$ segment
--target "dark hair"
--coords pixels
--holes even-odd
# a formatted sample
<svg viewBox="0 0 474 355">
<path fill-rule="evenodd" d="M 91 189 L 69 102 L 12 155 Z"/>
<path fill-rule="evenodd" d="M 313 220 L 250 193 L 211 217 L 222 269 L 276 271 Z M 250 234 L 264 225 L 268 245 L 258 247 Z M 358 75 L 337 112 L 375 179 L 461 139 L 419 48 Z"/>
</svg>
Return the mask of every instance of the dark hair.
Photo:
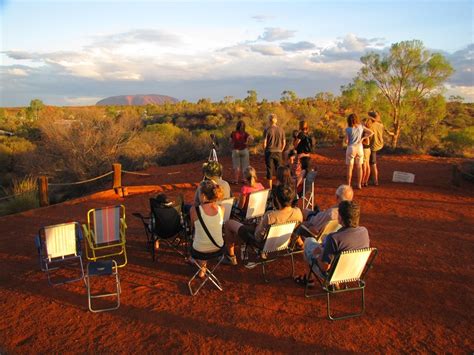
<svg viewBox="0 0 474 355">
<path fill-rule="evenodd" d="M 281 209 L 285 207 L 291 206 L 294 198 L 294 191 L 291 186 L 281 184 L 276 187 L 275 194 L 278 209 Z"/>
<path fill-rule="evenodd" d="M 245 132 L 246 126 L 244 121 L 243 120 L 239 120 L 236 125 L 236 131 Z"/>
<path fill-rule="evenodd" d="M 307 173 L 311 166 L 310 157 L 302 157 L 301 159 L 300 157 L 301 169 L 306 171 Z"/>
<path fill-rule="evenodd" d="M 338 212 L 341 219 L 344 227 L 352 227 L 354 228 L 359 226 L 360 212 L 360 208 L 359 204 L 353 201 L 341 201 L 338 206 Z"/>
<path fill-rule="evenodd" d="M 289 151 L 288 156 L 288 157 L 292 157 L 297 155 L 297 151 L 294 149 L 293 149 Z"/>
<path fill-rule="evenodd" d="M 279 168 L 278 166 L 276 173 L 276 177 L 280 184 L 285 185 L 292 185 L 291 169 L 289 167 L 285 166 L 280 166 Z"/>
<path fill-rule="evenodd" d="M 223 197 L 223 192 L 222 188 L 211 180 L 205 180 L 200 183 L 200 193 L 204 195 L 207 201 L 202 201 L 202 203 L 209 202 L 214 202 L 222 199 Z"/>
<path fill-rule="evenodd" d="M 303 132 L 307 132 L 309 130 L 307 122 L 305 120 L 301 120 L 299 123 L 299 129 L 303 131 Z"/>
<path fill-rule="evenodd" d="M 298 137 L 299 131 L 297 130 L 293 130 L 292 135 L 293 138 L 296 139 Z"/>
<path fill-rule="evenodd" d="M 358 124 L 360 123 L 360 119 L 358 115 L 354 113 L 351 113 L 347 118 L 347 124 L 349 127 L 353 127 L 353 126 Z"/>
<path fill-rule="evenodd" d="M 162 193 L 159 193 L 155 198 L 155 200 L 158 204 L 163 205 L 167 205 L 171 203 L 168 198 L 166 194 Z"/>
</svg>

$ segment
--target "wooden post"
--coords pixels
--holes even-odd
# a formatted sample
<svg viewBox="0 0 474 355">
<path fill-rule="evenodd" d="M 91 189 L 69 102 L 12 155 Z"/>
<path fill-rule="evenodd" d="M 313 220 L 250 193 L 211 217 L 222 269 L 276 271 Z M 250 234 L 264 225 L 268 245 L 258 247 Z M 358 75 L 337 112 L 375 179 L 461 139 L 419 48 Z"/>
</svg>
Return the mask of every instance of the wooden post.
<svg viewBox="0 0 474 355">
<path fill-rule="evenodd" d="M 114 163 L 113 166 L 114 177 L 113 180 L 113 188 L 115 192 L 115 193 L 120 195 L 120 190 L 122 189 L 121 176 L 121 164 L 117 163 Z"/>
<path fill-rule="evenodd" d="M 460 174 L 458 165 L 454 164 L 452 167 L 452 184 L 459 187 L 460 185 Z"/>
<path fill-rule="evenodd" d="M 48 183 L 48 178 L 45 176 L 41 176 L 37 179 L 38 183 L 39 203 L 41 207 L 50 205 L 49 204 Z"/>
</svg>

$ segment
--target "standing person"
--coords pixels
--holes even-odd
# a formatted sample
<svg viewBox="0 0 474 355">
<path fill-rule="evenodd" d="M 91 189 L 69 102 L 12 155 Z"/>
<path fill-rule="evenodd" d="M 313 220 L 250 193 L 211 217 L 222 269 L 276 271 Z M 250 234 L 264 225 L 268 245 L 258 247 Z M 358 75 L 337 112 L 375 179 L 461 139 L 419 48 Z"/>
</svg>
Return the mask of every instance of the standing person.
<svg viewBox="0 0 474 355">
<path fill-rule="evenodd" d="M 361 124 L 359 116 L 353 112 L 347 118 L 347 122 L 348 126 L 345 131 L 346 134 L 345 141 L 347 145 L 346 154 L 347 176 L 347 185 L 351 186 L 352 177 L 352 173 L 355 161 L 357 172 L 358 181 L 357 186 L 358 190 L 362 188 L 362 164 L 364 159 L 362 141 L 365 135 L 370 137 L 373 133 L 372 131 L 366 128 Z"/>
<path fill-rule="evenodd" d="M 310 154 L 313 149 L 313 144 L 312 139 L 309 134 L 309 130 L 308 125 L 306 121 L 303 120 L 299 122 L 299 132 L 297 138 L 295 142 L 295 148 L 298 155 L 298 159 L 300 160 L 301 164 L 307 166 L 310 159 Z"/>
<path fill-rule="evenodd" d="M 371 154 L 370 143 L 370 138 L 365 136 L 362 140 L 364 159 L 362 167 L 362 187 L 366 187 L 368 186 L 368 182 L 370 175 L 370 167 L 369 163 Z M 370 118 L 367 118 L 364 123 L 366 128 L 371 129 L 372 126 L 372 122 Z"/>
<path fill-rule="evenodd" d="M 269 127 L 265 129 L 264 134 L 263 146 L 265 153 L 265 160 L 267 171 L 267 175 L 266 175 L 270 189 L 272 186 L 272 179 L 275 173 L 277 168 L 281 165 L 282 161 L 282 153 L 286 143 L 285 134 L 282 128 L 277 126 L 277 115 L 273 113 L 268 116 L 269 123 Z"/>
<path fill-rule="evenodd" d="M 371 149 L 370 157 L 370 161 L 369 161 L 373 185 L 378 187 L 378 171 L 376 159 L 377 157 L 377 152 L 382 149 L 384 145 L 383 136 L 384 131 L 388 133 L 392 137 L 394 134 L 385 129 L 381 120 L 379 112 L 373 111 L 369 111 L 368 114 L 372 123 L 372 127 L 373 135 L 370 141 L 370 151 Z"/>
<path fill-rule="evenodd" d="M 243 120 L 238 120 L 235 131 L 232 132 L 229 140 L 232 146 L 232 160 L 234 172 L 234 179 L 232 183 L 236 184 L 239 182 L 240 175 L 241 171 L 243 176 L 245 170 L 249 165 L 249 157 L 248 142 L 252 140 L 252 136 L 247 133 L 245 123 Z M 242 176 L 242 180 L 244 181 L 246 177 Z"/>
</svg>

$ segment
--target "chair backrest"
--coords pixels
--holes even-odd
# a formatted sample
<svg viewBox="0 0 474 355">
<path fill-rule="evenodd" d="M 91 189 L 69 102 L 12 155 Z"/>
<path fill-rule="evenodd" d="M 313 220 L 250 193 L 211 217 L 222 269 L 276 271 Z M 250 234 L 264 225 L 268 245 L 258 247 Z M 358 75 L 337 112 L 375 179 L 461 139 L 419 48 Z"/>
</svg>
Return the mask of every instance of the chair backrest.
<svg viewBox="0 0 474 355">
<path fill-rule="evenodd" d="M 268 189 L 253 192 L 248 195 L 248 205 L 245 218 L 246 220 L 260 217 L 264 215 L 270 190 Z"/>
<path fill-rule="evenodd" d="M 77 238 L 76 231 L 78 224 L 77 222 L 73 222 L 67 223 L 43 227 L 45 239 L 46 254 L 49 259 L 68 256 L 69 255 L 77 255 Z"/>
<path fill-rule="evenodd" d="M 182 223 L 181 205 L 174 206 L 172 205 L 164 205 L 160 203 L 155 199 L 151 197 L 150 201 L 151 217 L 151 229 L 158 237 L 166 239 L 176 235 L 183 229 Z"/>
<path fill-rule="evenodd" d="M 114 206 L 112 207 L 107 207 L 94 209 L 90 211 L 93 215 L 93 220 L 94 232 L 93 234 L 94 240 L 97 245 L 102 244 L 119 241 L 120 239 L 120 220 L 121 216 L 120 214 L 122 206 Z"/>
<path fill-rule="evenodd" d="M 322 243 L 328 234 L 333 233 L 337 231 L 342 227 L 339 223 L 338 220 L 330 220 L 330 221 L 326 223 L 324 227 L 319 234 L 317 238 L 318 242 Z"/>
<path fill-rule="evenodd" d="M 378 249 L 375 248 L 364 248 L 355 250 L 345 251 L 338 254 L 328 275 L 327 280 L 329 284 L 334 284 L 361 280 L 361 278 L 372 253 Z M 369 261 L 373 262 L 373 258 Z"/>
<path fill-rule="evenodd" d="M 232 197 L 219 201 L 218 203 L 224 210 L 224 223 L 228 221 L 230 218 L 233 205 L 234 201 L 234 198 Z"/>
<path fill-rule="evenodd" d="M 291 236 L 296 226 L 297 222 L 291 221 L 293 222 L 289 222 L 278 224 L 274 224 L 270 226 L 267 232 L 265 243 L 263 248 L 263 252 L 272 252 L 284 250 L 287 248 L 290 241 Z"/>
</svg>

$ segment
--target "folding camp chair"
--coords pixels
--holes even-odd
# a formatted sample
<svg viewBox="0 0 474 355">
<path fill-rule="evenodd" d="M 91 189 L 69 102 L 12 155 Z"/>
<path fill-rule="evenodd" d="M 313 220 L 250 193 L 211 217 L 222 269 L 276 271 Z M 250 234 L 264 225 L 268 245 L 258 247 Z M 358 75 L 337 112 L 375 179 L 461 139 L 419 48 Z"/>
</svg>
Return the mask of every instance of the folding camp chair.
<svg viewBox="0 0 474 355">
<path fill-rule="evenodd" d="M 48 282 L 52 285 L 57 285 L 80 280 L 84 278 L 84 272 L 82 260 L 81 242 L 82 238 L 81 228 L 78 222 L 67 223 L 42 227 L 39 231 L 35 239 L 35 243 L 38 251 L 41 270 L 47 272 Z M 79 262 L 81 276 L 73 278 L 66 278 L 61 281 L 54 282 L 51 278 L 50 272 L 59 268 L 52 265 L 65 264 L 76 260 Z"/>
<path fill-rule="evenodd" d="M 329 319 L 334 320 L 344 319 L 359 316 L 363 314 L 365 310 L 365 276 L 370 268 L 377 254 L 377 248 L 366 248 L 362 249 L 352 250 L 342 252 L 336 256 L 327 274 L 321 271 L 315 260 L 314 260 L 305 279 L 310 280 L 313 274 L 322 287 L 323 293 L 318 293 L 310 294 L 309 287 L 309 283 L 306 284 L 305 291 L 305 297 L 309 298 L 326 294 L 327 296 L 327 315 Z M 342 316 L 336 317 L 331 314 L 330 303 L 330 295 L 345 292 L 356 291 L 361 289 L 361 309 L 359 312 L 347 314 Z"/>
<path fill-rule="evenodd" d="M 305 178 L 303 183 L 302 200 L 302 208 L 304 209 L 308 209 L 313 210 L 315 205 L 314 200 L 315 196 L 314 191 L 314 183 L 316 175 L 316 171 L 310 171 Z"/>
<path fill-rule="evenodd" d="M 87 264 L 86 284 L 89 310 L 94 313 L 118 309 L 120 305 L 120 296 L 121 290 L 117 264 L 115 260 L 101 260 L 99 261 L 91 262 Z M 98 293 L 96 289 L 100 288 L 96 286 L 94 288 L 95 292 L 92 291 L 93 286 L 91 280 L 92 278 L 99 277 L 108 277 L 115 280 L 114 292 L 104 292 Z M 107 298 L 116 298 L 115 304 L 111 307 L 100 307 L 92 300 L 100 298 Z M 102 289 L 104 288 L 104 280 L 101 280 L 100 284 Z M 95 283 L 99 285 L 99 282 Z"/>
<path fill-rule="evenodd" d="M 151 252 L 153 261 L 155 261 L 155 243 L 157 242 L 166 244 L 182 256 L 186 256 L 188 237 L 188 230 L 187 219 L 184 215 L 184 205 L 183 200 L 176 205 L 159 203 L 155 198 L 150 198 L 150 217 L 145 217 L 140 213 L 133 213 L 133 216 L 140 218 L 144 226 L 147 239 L 147 249 Z M 180 244 L 184 244 L 184 252 L 179 250 Z"/>
<path fill-rule="evenodd" d="M 269 227 L 261 244 L 252 239 L 248 239 L 244 246 L 243 257 L 244 266 L 250 269 L 256 267 L 257 265 L 261 265 L 264 278 L 267 283 L 269 281 L 266 276 L 265 265 L 274 261 L 280 256 L 291 255 L 292 271 L 292 277 L 294 277 L 295 270 L 294 269 L 294 260 L 293 253 L 289 252 L 288 249 L 292 234 L 298 222 L 293 221 L 279 224 L 274 224 Z M 256 255 L 256 261 L 253 262 L 249 261 L 249 250 L 253 250 Z"/>
<path fill-rule="evenodd" d="M 247 196 L 248 201 L 246 213 L 243 217 L 239 212 L 240 210 L 236 208 L 235 217 L 240 220 L 244 220 L 248 222 L 253 222 L 257 223 L 258 221 L 265 213 L 267 205 L 267 201 L 269 196 L 270 190 L 268 189 L 252 192 Z"/>
<path fill-rule="evenodd" d="M 192 262 L 196 265 L 198 269 L 189 281 L 188 286 L 191 296 L 195 296 L 206 283 L 210 280 L 218 290 L 222 291 L 223 290 L 219 279 L 215 276 L 215 272 L 224 259 L 225 247 L 224 247 L 212 253 L 201 253 L 191 248 Z M 205 271 L 204 279 L 200 282 L 199 286 L 195 289 L 192 288 L 193 281 L 197 278 L 201 271 Z M 212 260 L 217 260 L 216 264 L 210 270 L 207 264 Z M 207 265 L 200 264 L 199 261 L 205 261 Z"/>
<path fill-rule="evenodd" d="M 219 201 L 218 203 L 224 210 L 224 218 L 223 223 L 227 222 L 230 218 L 234 202 L 234 198 L 232 197 Z"/>
<path fill-rule="evenodd" d="M 318 243 L 323 244 L 324 241 L 328 234 L 329 234 L 333 233 L 337 231 L 342 227 L 339 223 L 338 220 L 329 220 L 325 225 L 321 231 L 317 234 L 315 234 L 303 224 L 298 227 L 301 229 L 302 233 L 305 237 L 311 237 L 315 238 Z"/>
<path fill-rule="evenodd" d="M 127 261 L 125 232 L 127 227 L 125 220 L 125 208 L 122 204 L 118 206 L 108 207 L 93 209 L 89 210 L 87 214 L 87 225 L 83 224 L 83 229 L 86 239 L 86 256 L 88 260 L 93 261 L 100 259 L 109 258 L 113 256 L 123 256 L 123 262 L 117 266 L 122 267 L 126 265 Z"/>
</svg>

